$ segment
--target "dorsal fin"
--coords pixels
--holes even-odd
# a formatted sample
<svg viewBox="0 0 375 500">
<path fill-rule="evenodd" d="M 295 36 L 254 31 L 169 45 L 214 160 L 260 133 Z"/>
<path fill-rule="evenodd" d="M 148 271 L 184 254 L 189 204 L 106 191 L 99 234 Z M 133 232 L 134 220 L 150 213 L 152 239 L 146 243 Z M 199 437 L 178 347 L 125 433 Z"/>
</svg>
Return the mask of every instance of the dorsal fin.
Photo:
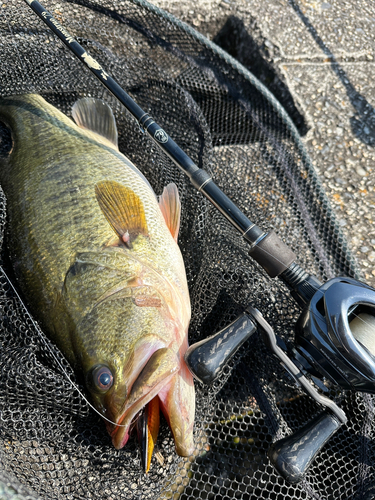
<svg viewBox="0 0 375 500">
<path fill-rule="evenodd" d="M 115 119 L 111 108 L 104 101 L 93 98 L 84 98 L 79 100 L 73 105 L 72 112 L 73 119 L 78 126 L 83 129 L 87 129 L 100 135 L 109 141 L 118 149 L 118 137 Z"/>
<path fill-rule="evenodd" d="M 107 220 L 123 242 L 129 246 L 132 242 L 139 234 L 148 235 L 147 224 L 143 204 L 138 195 L 131 189 L 115 181 L 103 181 L 96 184 L 95 189 L 96 197 L 100 207 Z"/>
<path fill-rule="evenodd" d="M 159 206 L 164 218 L 167 225 L 172 235 L 176 242 L 177 242 L 178 235 L 180 226 L 180 222 L 181 206 L 177 186 L 173 183 L 169 183 L 164 189 L 162 194 L 159 198 Z"/>
</svg>

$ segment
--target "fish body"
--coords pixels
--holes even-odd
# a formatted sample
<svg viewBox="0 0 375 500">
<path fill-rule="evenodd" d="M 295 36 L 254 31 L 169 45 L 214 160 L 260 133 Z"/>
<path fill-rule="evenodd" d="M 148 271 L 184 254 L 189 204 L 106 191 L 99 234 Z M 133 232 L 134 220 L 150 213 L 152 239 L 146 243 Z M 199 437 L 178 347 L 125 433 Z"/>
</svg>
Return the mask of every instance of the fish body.
<svg viewBox="0 0 375 500">
<path fill-rule="evenodd" d="M 0 160 L 0 182 L 6 195 L 9 223 L 8 250 L 19 286 L 27 299 L 30 308 L 48 335 L 58 346 L 75 370 L 83 376 L 96 408 L 107 420 L 107 427 L 116 448 L 121 448 L 128 441 L 130 424 L 139 411 L 156 396 L 173 432 L 177 452 L 181 455 L 190 455 L 194 448 L 192 435 L 195 405 L 193 380 L 183 359 L 187 346 L 187 333 L 191 312 L 184 265 L 177 243 L 179 202 L 174 187 L 165 190 L 159 203 L 148 182 L 135 166 L 118 150 L 116 125 L 110 108 L 101 101 L 89 99 L 79 101 L 73 108 L 74 122 L 38 95 L 29 94 L 0 99 L 0 118 L 11 130 L 13 146 L 7 158 Z"/>
</svg>

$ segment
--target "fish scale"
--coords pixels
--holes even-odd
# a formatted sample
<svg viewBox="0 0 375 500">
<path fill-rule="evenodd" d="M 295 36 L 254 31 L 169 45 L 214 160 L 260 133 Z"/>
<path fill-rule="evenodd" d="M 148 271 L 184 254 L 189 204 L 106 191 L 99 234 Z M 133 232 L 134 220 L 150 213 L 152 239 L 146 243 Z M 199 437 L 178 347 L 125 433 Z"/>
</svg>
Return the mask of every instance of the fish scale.
<svg viewBox="0 0 375 500">
<path fill-rule="evenodd" d="M 39 96 L 31 94 L 2 99 L 0 103 L 0 121 L 4 121 L 12 131 L 13 149 L 5 160 L 0 160 L 0 181 L 7 197 L 9 218 L 9 251 L 19 286 L 26 297 L 31 310 L 77 372 L 86 382 L 96 409 L 115 424 L 106 424 L 115 446 L 119 449 L 127 442 L 130 423 L 148 401 L 159 395 L 161 408 L 171 426 L 178 454 L 187 455 L 193 451 L 193 429 L 195 402 L 193 381 L 182 357 L 188 346 L 187 333 L 190 316 L 190 303 L 184 266 L 173 228 L 167 226 L 155 195 L 146 179 L 130 161 L 118 151 L 113 135 L 114 123 L 107 138 L 92 129 L 115 119 L 105 103 L 95 100 L 80 100 L 72 110 L 79 126 Z M 134 224 L 132 239 L 128 241 L 116 232 L 110 218 L 126 205 L 124 224 Z M 171 219 L 176 220 L 173 203 L 175 191 L 173 187 L 166 195 L 162 194 L 164 214 L 171 210 Z M 114 194 L 108 198 L 110 204 L 115 201 L 110 216 L 99 202 L 102 188 Z M 137 200 L 140 212 L 132 214 L 131 199 Z M 142 219 L 148 231 L 136 229 Z M 104 369 L 105 378 L 95 378 L 100 372 Z M 103 112 L 103 121 L 95 115 Z M 109 386 L 100 387 L 101 381 Z"/>
<path fill-rule="evenodd" d="M 140 253 L 157 268 L 160 268 L 159 262 L 163 257 L 169 259 L 168 269 L 161 268 L 164 274 L 173 274 L 173 257 L 166 243 L 171 237 L 165 225 L 161 223 L 161 215 L 158 210 L 156 200 L 152 199 L 150 191 L 140 177 L 128 170 L 124 171 L 123 160 L 117 157 L 118 153 L 113 150 L 103 158 L 107 148 L 100 143 L 93 144 L 91 137 L 87 142 L 83 131 L 79 130 L 70 120 L 63 115 L 61 121 L 69 131 L 66 136 L 59 131 L 58 141 L 53 143 L 53 147 L 49 144 L 50 149 L 64 151 L 58 158 L 44 158 L 39 155 L 32 159 L 34 168 L 30 169 L 30 162 L 24 157 L 21 162 L 16 157 L 12 163 L 11 181 L 12 185 L 25 186 L 26 193 L 17 190 L 14 194 L 21 201 L 19 197 L 25 195 L 38 200 L 50 210 L 44 216 L 34 219 L 27 226 L 26 231 L 32 228 L 36 231 L 39 242 L 53 243 L 58 252 L 55 239 L 47 236 L 52 234 L 64 237 L 64 248 L 61 254 L 54 255 L 52 259 L 66 260 L 66 255 L 73 255 L 76 251 L 105 244 L 113 235 L 110 227 L 103 224 L 103 216 L 92 195 L 96 182 L 102 179 L 115 179 L 137 191 L 142 199 L 149 203 L 144 203 L 150 235 L 155 243 Z M 34 120 L 32 126 L 41 132 L 29 142 L 41 141 L 41 149 L 45 150 L 46 139 L 56 132 L 47 128 Z M 70 191 L 79 187 L 79 194 L 75 203 Z M 2 172 L 1 177 L 9 199 L 7 178 Z M 66 142 L 72 134 L 71 128 L 78 129 L 71 144 Z M 55 226 L 50 227 L 50 213 L 59 215 L 55 218 Z M 69 209 L 69 219 L 65 221 L 63 208 Z M 64 190 L 59 191 L 56 181 L 66 186 Z M 22 215 L 15 210 L 15 219 L 21 220 Z M 174 256 L 177 264 L 181 263 L 180 257 Z M 46 251 L 47 260 L 52 252 Z M 23 166 L 26 161 L 29 172 Z M 85 170 L 80 169 L 82 164 L 86 166 Z M 14 165 L 19 166 L 15 172 Z M 19 115 L 21 109 L 16 108 Z M 22 121 L 20 116 L 17 121 Z M 26 129 L 25 134 L 30 134 Z M 156 260 L 155 253 L 159 256 Z"/>
</svg>

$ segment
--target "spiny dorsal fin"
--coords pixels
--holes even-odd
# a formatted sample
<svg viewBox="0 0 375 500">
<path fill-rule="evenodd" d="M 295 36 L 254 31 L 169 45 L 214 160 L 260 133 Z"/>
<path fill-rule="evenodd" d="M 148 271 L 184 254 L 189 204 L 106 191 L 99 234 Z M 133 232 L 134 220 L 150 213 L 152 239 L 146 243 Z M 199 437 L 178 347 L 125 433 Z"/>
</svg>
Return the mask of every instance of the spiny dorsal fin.
<svg viewBox="0 0 375 500">
<path fill-rule="evenodd" d="M 123 242 L 128 245 L 140 234 L 147 236 L 148 234 L 147 224 L 143 204 L 138 195 L 134 193 L 131 189 L 115 181 L 103 181 L 96 184 L 95 189 L 96 197 L 100 207 L 107 220 Z"/>
<path fill-rule="evenodd" d="M 84 98 L 79 100 L 73 105 L 72 112 L 73 119 L 78 126 L 83 129 L 87 129 L 100 135 L 115 145 L 116 149 L 118 149 L 118 136 L 115 118 L 111 109 L 104 101 L 92 98 Z"/>
<path fill-rule="evenodd" d="M 167 225 L 172 235 L 176 242 L 177 242 L 178 235 L 180 226 L 180 222 L 181 206 L 177 186 L 173 183 L 169 183 L 164 189 L 162 194 L 159 198 L 159 206 L 164 218 Z"/>
</svg>

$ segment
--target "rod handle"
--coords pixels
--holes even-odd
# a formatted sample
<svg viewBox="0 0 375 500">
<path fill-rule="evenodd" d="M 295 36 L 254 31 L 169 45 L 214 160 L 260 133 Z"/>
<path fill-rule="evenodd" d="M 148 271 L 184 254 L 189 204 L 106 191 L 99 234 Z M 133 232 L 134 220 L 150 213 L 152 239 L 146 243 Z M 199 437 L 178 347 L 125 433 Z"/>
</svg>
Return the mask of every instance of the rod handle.
<svg viewBox="0 0 375 500">
<path fill-rule="evenodd" d="M 217 333 L 190 346 L 185 355 L 185 360 L 190 371 L 195 378 L 206 384 L 210 384 L 218 377 L 229 360 L 238 350 L 243 344 L 257 329 L 256 323 L 244 312 L 235 320 L 229 325 Z"/>
<path fill-rule="evenodd" d="M 270 461 L 283 478 L 290 483 L 295 484 L 301 481 L 305 474 L 317 455 L 332 436 L 342 424 L 336 417 L 327 411 L 323 411 L 296 432 L 272 444 L 268 454 Z"/>
</svg>

